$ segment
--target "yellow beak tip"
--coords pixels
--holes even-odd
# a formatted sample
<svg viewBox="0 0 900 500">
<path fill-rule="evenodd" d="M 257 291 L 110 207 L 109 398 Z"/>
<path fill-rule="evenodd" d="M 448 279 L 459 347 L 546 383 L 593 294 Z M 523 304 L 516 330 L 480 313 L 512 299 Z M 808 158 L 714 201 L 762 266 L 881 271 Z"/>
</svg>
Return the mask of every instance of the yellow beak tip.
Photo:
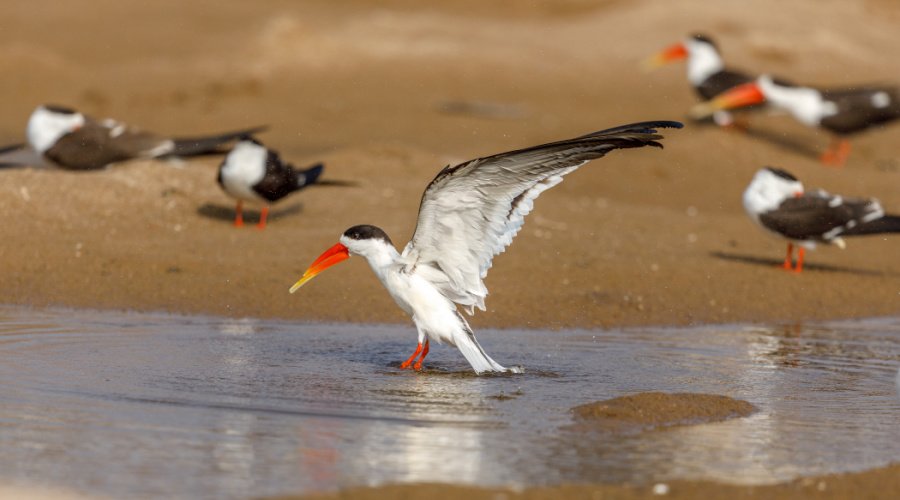
<svg viewBox="0 0 900 500">
<path fill-rule="evenodd" d="M 293 285 L 288 291 L 292 294 L 298 290 L 310 277 L 303 276 L 305 277 L 303 278 Z"/>
<path fill-rule="evenodd" d="M 656 69 L 662 65 L 657 59 L 653 58 L 649 58 L 641 61 L 639 65 L 640 69 L 645 72 L 650 72 Z"/>
</svg>

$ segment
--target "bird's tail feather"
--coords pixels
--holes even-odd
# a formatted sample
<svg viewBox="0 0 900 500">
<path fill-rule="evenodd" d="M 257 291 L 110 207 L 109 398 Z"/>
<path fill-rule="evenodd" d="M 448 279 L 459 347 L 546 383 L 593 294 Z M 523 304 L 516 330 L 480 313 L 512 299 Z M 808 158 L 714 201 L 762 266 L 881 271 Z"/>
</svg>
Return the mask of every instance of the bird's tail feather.
<svg viewBox="0 0 900 500">
<path fill-rule="evenodd" d="M 889 233 L 896 233 L 900 232 L 900 216 L 890 215 L 886 215 L 875 220 L 857 225 L 844 231 L 840 236 L 846 236 L 867 235 Z"/>
<path fill-rule="evenodd" d="M 499 364 L 487 355 L 476 339 L 473 332 L 461 314 L 457 311 L 457 315 L 465 333 L 455 339 L 456 346 L 469 362 L 477 374 L 485 372 L 508 372 L 517 373 L 522 372 L 520 368 L 516 367 L 508 369 Z"/>
<path fill-rule="evenodd" d="M 295 170 L 297 185 L 298 188 L 304 187 L 316 183 L 324 168 L 324 164 L 320 163 L 303 170 Z"/>
</svg>

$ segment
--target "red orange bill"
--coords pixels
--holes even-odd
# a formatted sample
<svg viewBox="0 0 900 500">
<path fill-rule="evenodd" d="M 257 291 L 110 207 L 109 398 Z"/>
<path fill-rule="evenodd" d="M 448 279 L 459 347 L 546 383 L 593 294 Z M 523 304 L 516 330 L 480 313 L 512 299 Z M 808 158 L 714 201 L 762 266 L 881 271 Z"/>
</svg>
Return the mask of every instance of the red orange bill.
<svg viewBox="0 0 900 500">
<path fill-rule="evenodd" d="M 338 243 L 324 252 L 316 260 L 305 272 L 302 278 L 290 288 L 290 293 L 293 293 L 308 281 L 324 270 L 350 257 L 347 247 L 340 243 Z"/>
</svg>

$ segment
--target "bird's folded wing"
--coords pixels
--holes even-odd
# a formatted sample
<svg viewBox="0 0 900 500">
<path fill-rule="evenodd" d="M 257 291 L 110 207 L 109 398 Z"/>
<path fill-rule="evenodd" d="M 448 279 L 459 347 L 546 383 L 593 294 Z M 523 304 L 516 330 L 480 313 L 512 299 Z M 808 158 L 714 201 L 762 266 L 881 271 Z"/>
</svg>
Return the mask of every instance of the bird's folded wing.
<svg viewBox="0 0 900 500">
<path fill-rule="evenodd" d="M 612 149 L 651 146 L 661 147 L 654 127 L 681 127 L 677 122 L 647 122 L 619 127 L 577 138 L 481 158 L 443 169 L 426 189 L 421 202 L 416 230 L 412 239 L 403 252 L 407 262 L 440 288 L 447 297 L 463 306 L 471 314 L 475 305 L 483 310 L 487 291 L 482 281 L 491 265 L 492 258 L 512 242 L 540 193 L 562 181 L 562 177 L 586 162 L 603 156 Z"/>
<path fill-rule="evenodd" d="M 760 215 L 760 222 L 765 226 L 791 239 L 803 240 L 808 239 L 830 240 L 841 235 L 845 231 L 859 224 L 865 223 L 882 216 L 884 212 L 877 200 L 870 199 L 846 198 L 819 190 L 805 193 L 803 196 L 787 199 L 775 210 Z"/>
<path fill-rule="evenodd" d="M 151 157 L 166 153 L 172 149 L 172 142 L 161 138 L 153 134 L 109 120 L 89 120 L 83 127 L 60 138 L 45 154 L 49 158 L 64 168 L 83 170 L 104 168 L 107 164 L 139 157 Z"/>
</svg>

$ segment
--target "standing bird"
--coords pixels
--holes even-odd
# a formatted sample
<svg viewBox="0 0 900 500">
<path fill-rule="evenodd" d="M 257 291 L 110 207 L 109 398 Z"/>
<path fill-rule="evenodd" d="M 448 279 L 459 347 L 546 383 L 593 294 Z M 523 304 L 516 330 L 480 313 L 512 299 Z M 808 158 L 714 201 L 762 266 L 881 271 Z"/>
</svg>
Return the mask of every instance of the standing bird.
<svg viewBox="0 0 900 500">
<path fill-rule="evenodd" d="M 698 118 L 724 110 L 759 104 L 764 102 L 786 111 L 807 127 L 822 127 L 833 134 L 830 146 L 821 157 L 822 163 L 843 168 L 851 149 L 847 136 L 900 118 L 900 88 L 894 86 L 868 85 L 839 89 L 824 89 L 796 86 L 773 80 L 769 75 L 762 75 L 755 81 L 737 87 L 706 103 L 695 106 L 690 115 Z"/>
<path fill-rule="evenodd" d="M 695 34 L 683 40 L 644 60 L 644 67 L 651 69 L 681 60 L 687 60 L 687 79 L 697 94 L 702 100 L 707 101 L 732 88 L 753 81 L 754 77 L 742 72 L 726 69 L 722 58 L 715 43 L 707 36 L 700 34 Z M 721 111 L 713 116 L 715 122 L 722 127 L 732 125 L 733 120 L 729 112 Z"/>
<path fill-rule="evenodd" d="M 412 316 L 418 332 L 418 345 L 414 354 L 400 366 L 419 370 L 429 350 L 429 341 L 445 342 L 459 349 L 477 373 L 488 371 L 509 371 L 488 356 L 476 340 L 473 332 L 457 308 L 456 303 L 472 315 L 476 306 L 483 311 L 487 290 L 483 282 L 493 258 L 512 242 L 540 193 L 562 181 L 562 177 L 589 161 L 603 156 L 614 149 L 650 146 L 661 147 L 655 127 L 681 128 L 683 124 L 666 121 L 653 121 L 622 126 L 571 139 L 499 154 L 444 168 L 428 186 L 422 196 L 416 229 L 412 239 L 400 254 L 382 229 L 369 225 L 354 226 L 344 232 L 338 243 L 322 254 L 291 289 L 291 293 L 323 270 L 354 255 L 363 256 L 399 307 Z"/>
<path fill-rule="evenodd" d="M 843 249 L 845 245 L 844 237 L 900 232 L 900 216 L 886 215 L 877 199 L 846 198 L 819 190 L 805 192 L 802 183 L 785 170 L 767 167 L 758 171 L 743 194 L 743 205 L 750 218 L 766 232 L 788 241 L 787 254 L 782 268 L 800 274 L 806 249 L 814 249 L 817 243 L 833 244 Z M 791 267 L 794 244 L 798 246 L 797 267 Z"/>
<path fill-rule="evenodd" d="M 266 127 L 260 127 L 212 136 L 192 138 L 167 138 L 126 125 L 111 119 L 97 120 L 74 110 L 62 106 L 44 105 L 38 107 L 29 118 L 26 131 L 27 140 L 32 149 L 43 158 L 64 169 L 75 170 L 88 170 L 101 169 L 113 163 L 136 158 L 155 158 L 165 156 L 193 156 L 216 152 L 219 147 L 238 139 L 249 137 L 254 133 L 262 131 Z"/>
<path fill-rule="evenodd" d="M 246 139 L 237 143 L 224 160 L 219 169 L 217 181 L 226 193 L 237 200 L 235 226 L 243 227 L 242 205 L 244 201 L 263 203 L 260 220 L 257 229 L 265 229 L 270 204 L 317 181 L 324 167 L 321 163 L 304 170 L 296 170 L 289 164 L 282 161 L 277 152 L 270 150 L 254 139 Z"/>
</svg>

